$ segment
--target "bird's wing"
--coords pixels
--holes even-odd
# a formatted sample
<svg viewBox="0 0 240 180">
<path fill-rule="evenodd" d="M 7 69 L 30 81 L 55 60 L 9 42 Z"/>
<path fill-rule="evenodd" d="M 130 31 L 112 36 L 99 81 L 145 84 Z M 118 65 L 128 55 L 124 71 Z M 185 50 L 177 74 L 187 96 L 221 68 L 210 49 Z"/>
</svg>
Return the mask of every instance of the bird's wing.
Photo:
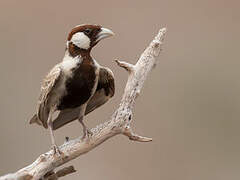
<svg viewBox="0 0 240 180">
<path fill-rule="evenodd" d="M 44 79 L 42 83 L 41 88 L 40 96 L 38 102 L 38 110 L 37 114 L 33 116 L 34 117 L 30 120 L 30 124 L 35 122 L 39 124 L 42 124 L 46 129 L 47 127 L 47 121 L 50 109 L 49 103 L 50 95 L 52 91 L 56 85 L 60 78 L 61 73 L 61 69 L 59 64 L 52 68 L 52 69 Z"/>
<path fill-rule="evenodd" d="M 85 115 L 91 112 L 108 101 L 113 96 L 115 92 L 115 88 L 114 77 L 113 73 L 109 68 L 105 67 L 101 67 L 100 70 L 99 75 L 99 79 L 97 88 L 95 93 L 88 103 L 87 106 L 86 110 Z"/>
<path fill-rule="evenodd" d="M 86 108 L 85 115 L 86 115 L 94 110 L 104 104 L 114 95 L 115 91 L 114 76 L 112 72 L 109 68 L 103 67 L 101 67 L 100 70 L 98 83 L 96 91 L 89 101 Z M 57 117 L 53 122 L 53 129 L 55 130 L 59 128 L 68 123 L 69 123 L 78 118 L 80 109 L 81 108 L 80 106 L 73 109 L 70 109 L 62 110 Z"/>
</svg>

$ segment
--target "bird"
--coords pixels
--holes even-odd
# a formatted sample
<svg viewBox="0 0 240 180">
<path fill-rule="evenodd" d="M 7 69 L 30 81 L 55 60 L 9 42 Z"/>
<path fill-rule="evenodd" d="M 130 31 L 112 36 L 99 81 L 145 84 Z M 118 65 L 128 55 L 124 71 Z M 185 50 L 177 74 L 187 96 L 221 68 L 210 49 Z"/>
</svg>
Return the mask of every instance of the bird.
<svg viewBox="0 0 240 180">
<path fill-rule="evenodd" d="M 65 125 L 66 124 L 78 119 L 83 128 L 83 135 L 81 139 L 83 140 L 91 135 L 91 131 L 87 127 L 83 121 L 85 115 L 86 115 L 107 102 L 110 98 L 114 96 L 115 90 L 114 74 L 109 68 L 99 65 L 97 61 L 91 56 L 91 49 L 103 39 L 113 36 L 115 34 L 109 29 L 105 28 L 100 25 L 82 24 L 73 28 L 68 35 L 64 56 L 62 61 L 53 67 L 47 75 L 42 81 L 40 94 L 37 105 L 37 110 L 29 122 L 30 124 L 37 123 L 45 128 L 49 128 L 52 146 L 54 153 L 60 153 L 59 148 L 56 144 L 53 131 Z M 57 118 L 53 119 L 53 114 L 58 111 Z"/>
</svg>

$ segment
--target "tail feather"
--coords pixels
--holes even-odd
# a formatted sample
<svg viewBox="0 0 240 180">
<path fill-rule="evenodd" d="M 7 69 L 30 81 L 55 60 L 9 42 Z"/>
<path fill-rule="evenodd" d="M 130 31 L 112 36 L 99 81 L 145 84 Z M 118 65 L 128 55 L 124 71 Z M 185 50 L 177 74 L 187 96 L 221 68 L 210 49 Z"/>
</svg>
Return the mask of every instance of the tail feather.
<svg viewBox="0 0 240 180">
<path fill-rule="evenodd" d="M 39 119 L 36 113 L 31 119 L 30 118 L 29 124 L 37 123 L 37 124 L 42 126 L 42 123 Z"/>
</svg>

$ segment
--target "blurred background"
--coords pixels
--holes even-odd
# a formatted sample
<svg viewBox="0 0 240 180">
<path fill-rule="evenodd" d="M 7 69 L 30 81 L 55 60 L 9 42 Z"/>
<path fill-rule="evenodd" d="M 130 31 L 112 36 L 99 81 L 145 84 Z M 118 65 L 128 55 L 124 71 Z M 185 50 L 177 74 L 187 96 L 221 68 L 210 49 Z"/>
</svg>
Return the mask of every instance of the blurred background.
<svg viewBox="0 0 240 180">
<path fill-rule="evenodd" d="M 114 63 L 114 59 L 125 60 L 134 64 L 143 51 L 161 27 L 167 27 L 168 31 L 164 43 L 163 51 L 159 58 L 158 65 L 150 75 L 136 104 L 133 125 L 135 131 L 141 135 L 152 137 L 154 141 L 149 143 L 142 143 L 132 142 L 123 136 L 114 137 L 92 151 L 68 163 L 75 166 L 77 172 L 63 178 L 70 180 L 84 179 L 95 180 L 144 180 L 148 179 L 175 180 L 240 180 L 240 174 L 240 82 L 239 78 L 240 74 L 239 46 L 240 38 L 240 20 L 239 2 L 232 0 L 203 0 L 199 1 L 185 0 L 130 1 L 126 0 L 118 1 L 60 1 L 0 0 L 0 49 L 1 53 L 0 70 L 1 91 L 0 96 L 0 175 L 15 171 L 33 162 L 40 154 L 49 150 L 50 146 L 49 132 L 43 128 L 35 125 L 31 126 L 26 122 L 35 113 L 41 80 L 54 65 L 62 60 L 67 35 L 71 28 L 79 24 L 88 23 L 100 24 L 113 30 L 116 36 L 103 41 L 93 50 L 92 54 L 99 63 L 109 67 L 113 70 L 116 80 L 116 96 L 105 105 L 93 112 L 85 118 L 88 126 L 93 127 L 107 120 L 118 106 L 126 83 L 127 73 Z M 72 138 L 79 137 L 82 131 L 79 122 L 74 122 L 56 131 L 57 143 L 62 144 L 66 135 Z"/>
</svg>

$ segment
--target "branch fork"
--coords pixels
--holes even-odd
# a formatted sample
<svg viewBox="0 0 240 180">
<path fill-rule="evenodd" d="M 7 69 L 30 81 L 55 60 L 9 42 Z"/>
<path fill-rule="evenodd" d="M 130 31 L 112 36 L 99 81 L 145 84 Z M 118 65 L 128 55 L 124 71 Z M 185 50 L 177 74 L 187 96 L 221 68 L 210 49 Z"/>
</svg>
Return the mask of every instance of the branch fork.
<svg viewBox="0 0 240 180">
<path fill-rule="evenodd" d="M 122 134 L 126 136 L 133 141 L 144 142 L 148 142 L 152 141 L 152 138 L 144 137 L 133 133 L 132 129 L 130 125 L 132 120 L 132 113 L 136 99 L 139 95 L 146 79 L 149 73 L 154 67 L 156 65 L 157 59 L 162 47 L 162 43 L 166 32 L 166 28 L 162 28 L 151 43 L 145 50 L 135 65 L 122 61 L 116 60 L 117 65 L 127 70 L 129 74 L 128 79 L 123 95 L 121 102 L 118 108 L 114 113 L 110 119 L 104 123 L 99 125 L 95 128 L 91 129 L 92 134 L 89 138 L 82 141 L 80 137 L 76 139 L 72 140 L 66 139 L 65 143 L 59 147 L 61 152 L 62 152 L 61 156 L 54 155 L 53 151 L 49 151 L 41 155 L 31 164 L 21 169 L 14 173 L 8 174 L 0 177 L 0 180 L 55 180 L 59 178 L 72 173 L 76 171 L 73 166 L 67 167 L 55 172 L 55 169 L 76 158 L 83 154 L 87 153 L 108 139 L 112 137 L 117 135 Z"/>
</svg>

